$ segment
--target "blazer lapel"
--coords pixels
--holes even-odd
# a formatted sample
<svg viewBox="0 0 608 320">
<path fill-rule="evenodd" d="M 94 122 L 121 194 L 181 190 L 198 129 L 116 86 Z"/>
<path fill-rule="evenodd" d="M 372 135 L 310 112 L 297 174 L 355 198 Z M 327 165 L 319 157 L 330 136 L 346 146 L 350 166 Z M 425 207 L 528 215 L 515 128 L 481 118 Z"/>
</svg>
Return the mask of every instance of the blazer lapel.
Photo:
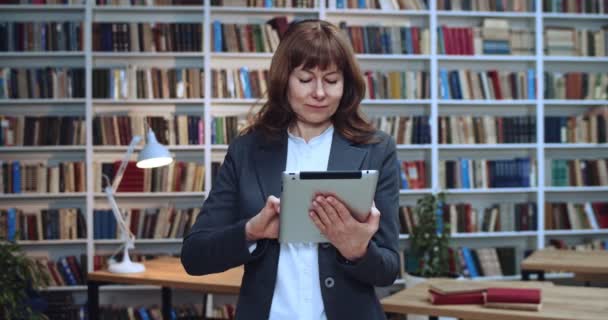
<svg viewBox="0 0 608 320">
<path fill-rule="evenodd" d="M 352 146 L 350 142 L 343 137 L 335 130 L 334 133 L 328 164 L 327 170 L 360 170 L 368 151 L 364 149 Z"/>
<path fill-rule="evenodd" d="M 258 147 L 254 156 L 257 178 L 260 189 L 263 202 L 265 203 L 268 196 L 273 195 L 280 199 L 281 195 L 282 173 L 285 170 L 287 157 L 287 135 L 283 133 L 279 141 L 269 142 L 263 141 L 261 136 L 260 138 L 261 142 Z"/>
</svg>

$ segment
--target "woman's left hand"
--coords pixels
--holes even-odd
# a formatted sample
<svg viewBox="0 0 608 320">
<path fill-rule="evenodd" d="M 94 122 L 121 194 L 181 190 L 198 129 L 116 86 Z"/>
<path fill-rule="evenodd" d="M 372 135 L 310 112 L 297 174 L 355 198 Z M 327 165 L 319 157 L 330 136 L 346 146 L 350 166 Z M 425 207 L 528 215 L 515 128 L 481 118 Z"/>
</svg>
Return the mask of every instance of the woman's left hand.
<svg viewBox="0 0 608 320">
<path fill-rule="evenodd" d="M 351 214 L 347 208 L 339 199 L 334 196 L 317 195 L 313 200 L 312 209 L 309 213 L 310 217 L 320 231 L 338 250 L 345 259 L 352 261 L 356 260 L 362 257 L 366 254 L 369 242 L 379 227 L 380 213 L 376 207 L 372 206 L 370 213 L 365 221 L 360 222 L 353 218 Z"/>
</svg>

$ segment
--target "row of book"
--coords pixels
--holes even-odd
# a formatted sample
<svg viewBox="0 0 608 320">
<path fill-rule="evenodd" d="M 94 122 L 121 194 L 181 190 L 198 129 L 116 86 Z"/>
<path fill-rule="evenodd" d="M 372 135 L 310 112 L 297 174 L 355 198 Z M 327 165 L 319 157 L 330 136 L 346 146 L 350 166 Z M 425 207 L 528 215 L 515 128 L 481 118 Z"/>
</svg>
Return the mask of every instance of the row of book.
<svg viewBox="0 0 608 320">
<path fill-rule="evenodd" d="M 79 208 L 66 208 L 50 209 L 26 210 L 15 208 L 10 208 L 6 209 L 0 209 L 0 239 L 5 239 L 9 241 L 18 240 L 63 240 L 86 239 L 86 226 L 84 216 Z"/>
<path fill-rule="evenodd" d="M 196 220 L 200 210 L 199 208 L 185 209 L 178 209 L 171 207 L 165 207 L 161 208 L 129 209 L 121 210 L 130 231 L 135 235 L 137 239 L 181 239 L 187 234 Z M 121 239 L 121 230 L 117 227 L 116 220 L 111 210 L 94 210 L 94 239 Z"/>
<path fill-rule="evenodd" d="M 101 305 L 97 316 L 99 320 L 114 320 L 118 319 L 133 320 L 152 320 L 163 319 L 162 310 L 159 305 L 143 306 L 120 306 L 113 304 L 109 305 Z M 171 315 L 169 319 L 182 320 L 209 319 L 235 319 L 232 317 L 219 317 L 214 316 L 210 318 L 203 316 L 202 305 L 186 304 L 172 306 L 170 312 Z M 235 306 L 228 304 L 222 307 L 228 310 L 232 310 L 232 315 L 234 315 Z M 217 315 L 223 314 L 218 311 Z"/>
<path fill-rule="evenodd" d="M 99 6 L 103 6 L 107 5 L 114 6 L 173 6 L 179 6 L 186 5 L 191 6 L 195 5 L 202 6 L 204 2 L 203 0 L 95 0 L 95 4 Z"/>
<path fill-rule="evenodd" d="M 35 146 L 68 145 L 83 145 L 86 143 L 85 130 L 85 119 L 81 116 L 6 116 L 0 115 L 0 146 Z"/>
<path fill-rule="evenodd" d="M 608 3 L 604 0 L 579 0 L 575 1 L 569 0 L 543 0 L 543 12 L 566 13 L 583 13 L 604 14 L 608 13 Z"/>
<path fill-rule="evenodd" d="M 507 20 L 497 19 L 484 19 L 483 23 L 483 27 L 454 27 L 442 26 L 437 29 L 438 35 L 438 53 L 450 55 L 493 55 L 497 54 L 504 55 L 534 55 L 534 33 L 527 30 L 510 29 Z"/>
<path fill-rule="evenodd" d="M 591 56 L 599 57 L 608 55 L 608 26 L 605 26 L 600 30 L 579 29 L 568 27 L 547 27 L 545 30 L 545 39 L 546 46 L 545 51 L 548 56 Z"/>
<path fill-rule="evenodd" d="M 428 10 L 428 0 L 401 0 L 383 1 L 361 0 L 334 0 L 335 8 L 340 9 L 370 9 L 393 10 Z M 328 5 L 331 9 L 333 4 L 329 1 Z"/>
<path fill-rule="evenodd" d="M 401 189 L 423 189 L 428 187 L 428 178 L 426 164 L 425 160 L 415 160 L 411 161 L 402 161 L 400 164 L 400 173 Z"/>
<path fill-rule="evenodd" d="M 608 228 L 608 203 L 604 202 L 587 202 L 583 203 L 563 202 L 550 203 L 546 202 L 544 211 L 545 230 L 559 230 L 604 229 Z"/>
<path fill-rule="evenodd" d="M 547 249 L 568 250 L 582 251 L 595 250 L 608 250 L 608 240 L 596 239 L 586 239 L 583 243 L 570 244 L 566 243 L 563 239 L 548 239 L 547 244 L 548 242 Z"/>
<path fill-rule="evenodd" d="M 213 52 L 263 52 L 270 53 L 276 51 L 279 44 L 281 35 L 285 30 L 281 33 L 280 29 L 286 29 L 287 23 L 286 17 L 276 17 L 266 23 L 260 24 L 247 24 L 223 23 L 218 20 L 213 21 L 212 26 L 211 42 Z"/>
<path fill-rule="evenodd" d="M 504 12 L 535 12 L 535 0 L 511 0 L 507 1 L 503 0 L 437 0 L 437 10 L 458 11 L 481 11 Z"/>
<path fill-rule="evenodd" d="M 521 203 L 502 202 L 488 206 L 476 207 L 469 203 L 455 203 L 445 204 L 439 212 L 443 220 L 449 226 L 451 234 L 462 233 L 493 232 L 537 230 L 537 215 L 536 204 L 531 202 Z M 404 234 L 410 234 L 415 229 L 419 222 L 413 208 L 408 206 L 401 206 L 399 212 L 400 228 L 400 232 Z"/>
<path fill-rule="evenodd" d="M 134 135 L 144 137 L 146 133 L 146 125 L 153 130 L 158 141 L 162 144 L 171 146 L 174 145 L 200 145 L 204 144 L 204 120 L 202 116 L 190 115 L 152 116 L 146 116 L 138 114 L 126 116 L 119 115 L 107 116 L 98 116 L 93 119 L 93 145 L 113 146 L 118 145 L 129 145 Z"/>
<path fill-rule="evenodd" d="M 87 273 L 86 264 L 86 255 L 82 254 L 79 259 L 77 256 L 72 255 L 61 257 L 55 260 L 43 256 L 39 257 L 34 257 L 36 262 L 40 265 L 42 270 L 47 276 L 50 281 L 49 286 L 67 286 L 86 285 L 86 277 Z"/>
<path fill-rule="evenodd" d="M 191 162 L 175 161 L 166 166 L 146 170 L 136 167 L 136 162 L 132 161 L 128 163 L 120 184 L 116 192 L 202 192 L 204 189 L 204 184 L 205 168 L 203 164 L 195 162 Z M 108 182 L 102 177 L 106 177 L 112 182 L 122 162 L 117 161 L 115 162 L 93 162 L 94 174 L 94 186 L 95 192 L 101 192 Z"/>
<path fill-rule="evenodd" d="M 355 52 L 359 54 L 430 54 L 429 42 L 430 44 L 428 29 L 418 27 L 400 26 L 359 26 L 347 25 L 346 21 L 340 21 L 339 26 L 342 31 L 348 38 Z"/>
<path fill-rule="evenodd" d="M 213 117 L 211 124 L 211 143 L 219 145 L 230 144 L 248 124 L 247 118 L 236 116 L 227 116 L 225 117 Z"/>
<path fill-rule="evenodd" d="M 462 158 L 458 160 L 439 160 L 439 179 L 441 188 L 448 189 L 457 188 L 455 189 L 500 188 L 527 188 L 536 186 L 535 167 L 535 162 L 527 158 L 519 158 L 503 160 L 470 159 Z"/>
<path fill-rule="evenodd" d="M 379 130 L 381 130 L 391 135 L 397 144 L 427 144 L 431 143 L 431 130 L 428 116 L 401 116 L 394 115 L 390 116 L 369 117 L 370 122 Z"/>
<path fill-rule="evenodd" d="M 545 73 L 544 78 L 545 90 L 544 95 L 545 99 L 593 99 L 604 100 L 608 99 L 608 73 L 597 73 L 569 72 L 563 73 L 555 72 L 553 73 Z"/>
<path fill-rule="evenodd" d="M 204 97 L 204 71 L 200 68 L 179 68 L 175 69 L 147 68 L 140 68 L 133 66 L 127 68 L 105 69 L 93 69 L 93 98 L 114 99 L 173 99 L 200 98 Z"/>
<path fill-rule="evenodd" d="M 34 160 L 14 161 L 0 160 L 0 193 L 8 194 L 27 193 L 65 193 L 84 192 L 86 187 L 85 182 L 85 166 L 84 161 L 50 163 L 40 160 Z"/>
<path fill-rule="evenodd" d="M 201 52 L 203 39 L 202 27 L 202 23 L 93 23 L 93 34 L 92 47 L 93 51 L 134 52 Z"/>
<path fill-rule="evenodd" d="M 84 4 L 84 0 L 0 0 L 0 5 L 80 5 Z"/>
<path fill-rule="evenodd" d="M 439 95 L 441 99 L 485 99 L 487 100 L 536 99 L 535 70 L 519 71 L 515 72 L 491 70 L 480 71 L 468 70 L 452 70 L 440 69 L 439 74 Z"/>
<path fill-rule="evenodd" d="M 211 0 L 211 6 L 241 7 L 253 7 L 278 8 L 315 8 L 315 0 Z"/>
<path fill-rule="evenodd" d="M 267 69 L 251 69 L 244 66 L 237 69 L 212 69 L 212 78 L 211 89 L 213 98 L 261 98 L 266 95 L 269 84 L 269 74 Z"/>
<path fill-rule="evenodd" d="M 47 68 L 3 68 L 0 72 L 0 99 L 22 99 L 67 98 L 83 98 L 85 90 L 85 72 L 84 68 L 45 67 Z"/>
<path fill-rule="evenodd" d="M 608 159 L 553 159 L 551 162 L 551 185 L 556 187 L 569 186 L 608 186 Z"/>
<path fill-rule="evenodd" d="M 536 118 L 532 116 L 504 117 L 482 116 L 446 116 L 438 118 L 439 130 L 438 141 L 442 144 L 476 144 L 517 143 L 534 143 L 536 140 Z"/>
<path fill-rule="evenodd" d="M 34 22 L 0 22 L 0 51 L 18 52 L 25 51 L 84 51 L 83 38 L 83 34 L 84 30 L 82 22 L 71 21 L 61 22 L 48 22 L 44 21 Z"/>
<path fill-rule="evenodd" d="M 608 108 L 605 106 L 594 108 L 582 115 L 572 116 L 551 116 L 545 117 L 545 121 L 544 126 L 545 130 L 545 142 L 552 143 L 604 143 L 608 142 Z"/>
<path fill-rule="evenodd" d="M 363 74 L 366 81 L 366 86 L 365 99 L 428 99 L 430 96 L 430 74 L 426 71 L 367 71 Z"/>
</svg>

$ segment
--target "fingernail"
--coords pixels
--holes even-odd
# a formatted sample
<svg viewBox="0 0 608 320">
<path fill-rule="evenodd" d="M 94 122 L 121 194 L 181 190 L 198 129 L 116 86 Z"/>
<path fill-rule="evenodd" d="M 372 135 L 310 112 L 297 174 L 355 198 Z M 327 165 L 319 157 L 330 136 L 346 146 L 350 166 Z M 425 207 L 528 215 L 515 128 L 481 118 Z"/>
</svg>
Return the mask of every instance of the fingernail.
<svg viewBox="0 0 608 320">
<path fill-rule="evenodd" d="M 318 204 L 316 200 L 313 201 L 313 206 L 318 206 Z"/>
</svg>

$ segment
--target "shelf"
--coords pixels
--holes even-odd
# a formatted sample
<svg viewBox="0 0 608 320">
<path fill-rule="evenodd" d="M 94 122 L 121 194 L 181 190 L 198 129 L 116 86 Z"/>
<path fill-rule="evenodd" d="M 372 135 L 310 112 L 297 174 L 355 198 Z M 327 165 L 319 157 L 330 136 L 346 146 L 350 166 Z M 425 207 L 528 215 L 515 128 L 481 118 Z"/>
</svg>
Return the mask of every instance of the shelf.
<svg viewBox="0 0 608 320">
<path fill-rule="evenodd" d="M 545 143 L 544 146 L 545 149 L 589 149 L 604 148 L 608 148 L 608 143 Z"/>
<path fill-rule="evenodd" d="M 511 238 L 524 237 L 534 237 L 537 235 L 537 231 L 504 231 L 500 232 L 486 232 L 464 233 L 455 233 L 450 236 L 455 239 L 476 238 L 490 238 L 507 237 Z"/>
<path fill-rule="evenodd" d="M 399 193 L 401 194 L 399 195 L 420 195 L 432 193 L 432 190 L 430 189 L 400 189 Z"/>
<path fill-rule="evenodd" d="M 202 23 L 204 18 L 204 6 L 93 6 L 92 11 L 92 22 L 135 22 L 146 23 L 159 22 L 170 23 L 175 22 Z"/>
<path fill-rule="evenodd" d="M 545 192 L 569 192 L 567 193 L 574 192 L 604 192 L 608 191 L 608 186 L 582 186 L 580 187 L 545 187 Z"/>
<path fill-rule="evenodd" d="M 392 10 L 370 9 L 327 9 L 326 12 L 327 15 L 342 15 L 365 16 L 370 16 L 374 17 L 381 16 L 428 16 L 430 12 L 427 10 Z"/>
<path fill-rule="evenodd" d="M 178 198 L 193 197 L 205 197 L 205 192 L 120 192 L 113 195 L 118 198 L 159 198 L 174 197 Z M 97 192 L 93 195 L 98 198 L 106 198 L 106 193 Z"/>
<path fill-rule="evenodd" d="M 467 278 L 467 279 L 475 281 L 512 281 L 521 280 L 521 275 L 514 275 L 506 276 L 502 275 L 500 276 L 480 276 L 471 278 Z"/>
<path fill-rule="evenodd" d="M 430 55 L 410 54 L 356 54 L 357 60 L 373 60 L 380 61 L 407 60 L 411 61 L 424 60 L 429 60 L 431 59 Z"/>
<path fill-rule="evenodd" d="M 0 52 L 0 59 L 11 58 L 17 58 L 21 59 L 26 58 L 43 58 L 47 59 L 52 58 L 85 58 L 85 53 L 81 51 L 38 51 L 34 52 L 30 51 L 23 51 L 21 52 Z"/>
<path fill-rule="evenodd" d="M 55 245 L 79 245 L 86 244 L 88 240 L 84 239 L 77 239 L 73 240 L 19 240 L 16 242 L 20 245 L 29 246 L 46 245 L 50 246 Z"/>
<path fill-rule="evenodd" d="M 206 146 L 202 145 L 167 145 L 166 147 L 171 151 L 204 151 Z M 94 146 L 93 149 L 96 152 L 126 152 L 129 146 Z M 139 146 L 135 147 L 135 150 L 142 150 L 144 146 Z"/>
<path fill-rule="evenodd" d="M 448 150 L 456 150 L 463 149 L 468 150 L 466 149 L 473 150 L 493 150 L 516 149 L 532 149 L 536 148 L 537 144 L 533 143 L 523 143 L 525 144 L 517 143 L 504 143 L 502 144 L 439 144 L 438 147 L 439 149 Z"/>
<path fill-rule="evenodd" d="M 437 58 L 440 61 L 494 61 L 517 62 L 532 62 L 536 61 L 536 56 L 528 56 L 506 55 L 438 55 Z"/>
<path fill-rule="evenodd" d="M 535 188 L 503 188 L 471 189 L 445 189 L 445 193 L 450 194 L 486 194 L 509 193 L 532 193 L 537 192 L 538 189 L 534 187 Z"/>
<path fill-rule="evenodd" d="M 50 199 L 73 198 L 85 198 L 87 193 L 81 192 L 79 193 L 30 193 L 8 194 L 0 194 L 0 200 L 25 199 Z"/>
<path fill-rule="evenodd" d="M 477 106 L 498 105 L 496 104 L 503 105 L 536 105 L 537 100 L 461 100 L 443 99 L 438 100 L 438 104 L 443 105 L 473 105 Z"/>
<path fill-rule="evenodd" d="M 184 240 L 180 238 L 181 239 L 137 239 L 135 240 L 135 244 L 181 244 Z M 101 239 L 97 240 L 93 240 L 95 244 L 104 245 L 118 245 L 124 243 L 124 241 L 119 239 Z"/>
<path fill-rule="evenodd" d="M 411 105 L 430 104 L 432 100 L 426 99 L 364 99 L 361 103 L 363 106 L 368 105 Z"/>
<path fill-rule="evenodd" d="M 590 20 L 595 19 L 600 20 L 605 20 L 599 22 L 605 22 L 606 19 L 608 19 L 608 15 L 604 14 L 588 14 L 568 13 L 543 13 L 543 19 L 579 19 Z"/>
<path fill-rule="evenodd" d="M 79 146 L 11 146 L 3 147 L 5 146 L 0 147 L 0 152 L 11 152 L 15 153 L 26 152 L 59 152 L 76 151 L 80 151 L 84 152 L 86 150 L 86 146 L 82 146 L 78 145 Z"/>
<path fill-rule="evenodd" d="M 178 105 L 179 104 L 204 104 L 204 98 L 199 98 L 197 99 L 126 99 L 122 100 L 106 99 L 93 99 L 93 104 L 96 105 L 147 105 L 145 104 L 151 105 L 174 104 Z"/>
<path fill-rule="evenodd" d="M 575 105 L 604 105 L 608 104 L 608 100 L 568 100 L 548 99 L 543 99 L 544 105 L 568 105 L 566 106 Z"/>
<path fill-rule="evenodd" d="M 573 57 L 567 56 L 544 56 L 543 59 L 546 62 L 583 62 L 600 63 L 604 63 L 608 62 L 608 57 L 579 57 L 571 56 Z"/>
<path fill-rule="evenodd" d="M 409 234 L 399 234 L 399 239 L 405 240 L 409 239 Z"/>
<path fill-rule="evenodd" d="M 400 144 L 396 145 L 396 147 L 397 150 L 428 150 L 432 149 L 432 145 L 428 144 Z"/>
<path fill-rule="evenodd" d="M 94 13 L 102 12 L 111 13 L 116 13 L 114 12 L 122 13 L 126 12 L 131 13 L 143 12 L 150 13 L 190 13 L 194 11 L 199 10 L 202 17 L 204 6 L 184 5 L 150 6 L 136 5 L 129 6 L 121 5 L 104 5 L 100 6 L 96 5 L 91 8 Z"/>
<path fill-rule="evenodd" d="M 60 291 L 83 291 L 87 290 L 87 286 L 83 285 L 76 285 L 74 286 L 52 286 L 45 288 L 40 288 L 41 291 L 57 292 Z"/>
<path fill-rule="evenodd" d="M 274 53 L 254 52 L 211 52 L 211 59 L 255 59 L 270 60 Z"/>
<path fill-rule="evenodd" d="M 128 52 L 93 52 L 93 58 L 118 59 L 125 59 L 148 58 L 168 59 L 173 58 L 204 58 L 204 53 L 195 51 L 193 52 L 182 52 L 184 51 L 176 52 Z"/>
<path fill-rule="evenodd" d="M 283 13 L 287 14 L 291 13 L 298 14 L 303 14 L 318 15 L 318 9 L 310 8 L 278 8 L 256 7 L 227 7 L 211 6 L 211 14 L 224 13 L 228 13 L 235 14 L 233 13 L 242 14 L 254 13 L 265 14 L 270 14 Z"/>
<path fill-rule="evenodd" d="M 608 229 L 577 229 L 575 230 L 545 230 L 544 232 L 545 236 L 564 236 L 589 235 L 598 235 L 602 234 L 604 235 L 608 234 Z"/>
<path fill-rule="evenodd" d="M 509 18 L 530 19 L 535 18 L 535 12 L 503 12 L 481 11 L 457 11 L 437 10 L 437 18 L 446 17 L 492 17 Z"/>
<path fill-rule="evenodd" d="M 7 12 L 7 11 L 12 12 L 19 12 L 30 11 L 42 13 L 47 13 L 48 11 L 57 12 L 80 11 L 84 12 L 86 5 L 55 5 L 46 4 L 42 5 L 0 5 L 0 11 Z"/>
<path fill-rule="evenodd" d="M 74 99 L 66 98 L 62 98 L 60 99 L 0 99 L 0 106 L 5 105 L 46 105 L 51 104 L 55 105 L 62 104 L 80 104 L 85 105 L 85 99 L 81 98 L 72 98 Z"/>
</svg>

